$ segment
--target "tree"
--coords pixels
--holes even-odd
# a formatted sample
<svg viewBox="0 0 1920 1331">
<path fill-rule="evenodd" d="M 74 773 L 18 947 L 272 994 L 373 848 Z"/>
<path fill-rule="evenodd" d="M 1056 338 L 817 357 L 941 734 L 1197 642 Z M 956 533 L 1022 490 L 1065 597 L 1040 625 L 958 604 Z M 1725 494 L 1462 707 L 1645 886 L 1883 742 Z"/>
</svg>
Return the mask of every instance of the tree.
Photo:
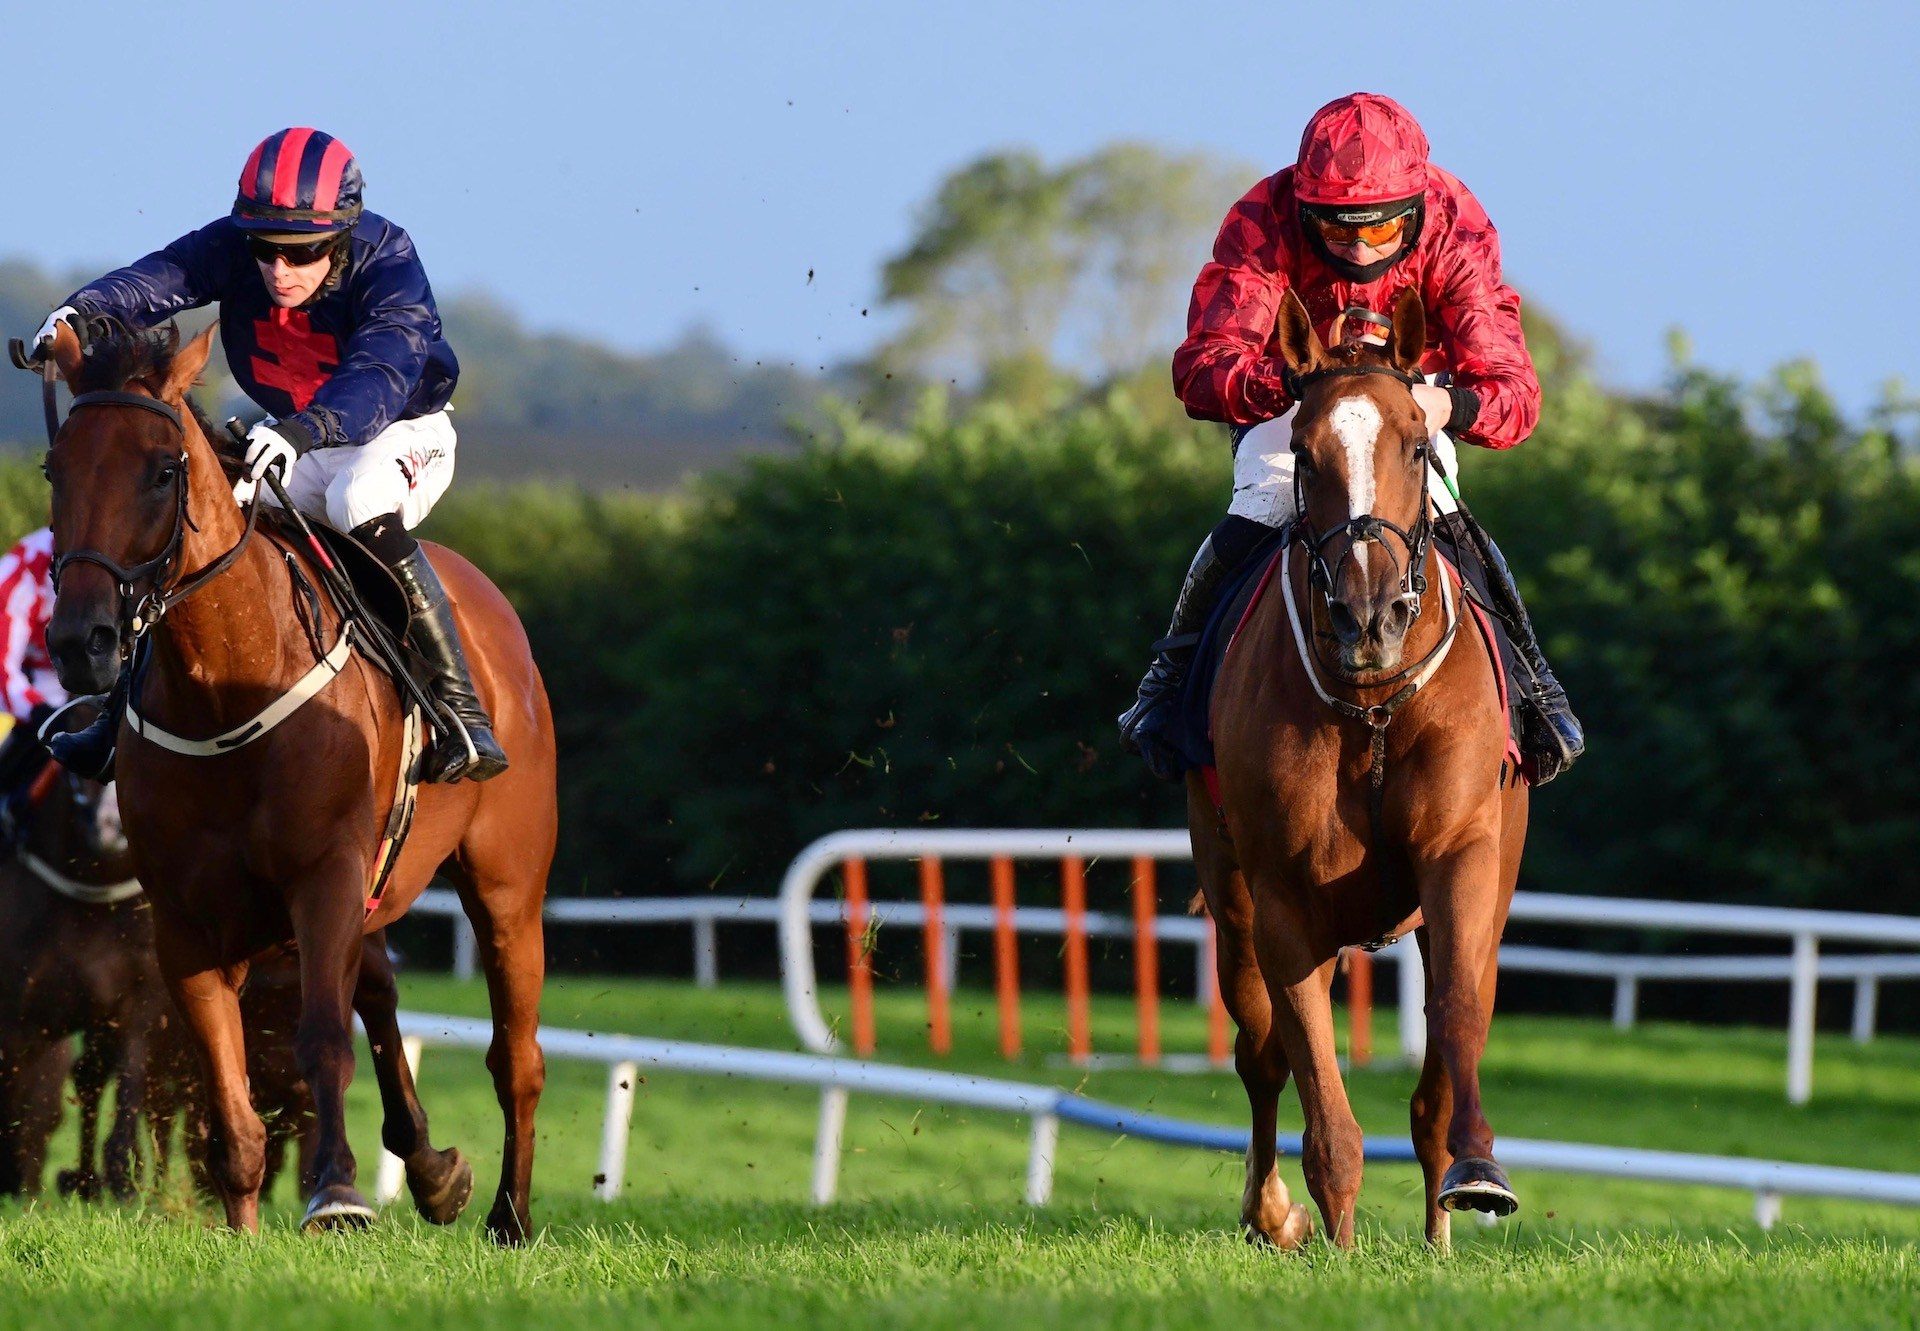
<svg viewBox="0 0 1920 1331">
<path fill-rule="evenodd" d="M 946 178 L 931 200 L 909 245 L 883 268 L 882 297 L 908 310 L 907 326 L 878 358 L 886 371 L 959 381 L 969 388 L 1026 407 L 1045 406 L 1066 387 L 1121 378 L 1161 355 L 1177 340 L 1188 285 L 1203 262 L 1218 221 L 1253 173 L 1198 154 L 1172 155 L 1144 144 L 1122 143 L 1051 168 L 1026 149 L 993 154 L 966 165 Z"/>
</svg>

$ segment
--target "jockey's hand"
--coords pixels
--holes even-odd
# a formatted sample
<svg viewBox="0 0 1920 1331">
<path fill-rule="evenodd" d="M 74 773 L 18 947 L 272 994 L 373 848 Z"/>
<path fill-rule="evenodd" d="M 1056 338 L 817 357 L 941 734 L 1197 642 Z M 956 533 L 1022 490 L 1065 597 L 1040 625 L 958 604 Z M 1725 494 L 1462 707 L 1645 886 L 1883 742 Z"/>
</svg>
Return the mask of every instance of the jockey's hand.
<svg viewBox="0 0 1920 1331">
<path fill-rule="evenodd" d="M 1445 429 L 1451 420 L 1453 407 L 1452 397 L 1446 388 L 1429 384 L 1415 384 L 1411 390 L 1417 404 L 1423 412 L 1430 437 Z"/>
<path fill-rule="evenodd" d="M 30 359 L 39 360 L 50 352 L 60 325 L 63 321 L 77 333 L 80 321 L 79 313 L 72 306 L 62 306 L 52 312 L 34 336 L 30 349 Z"/>
<path fill-rule="evenodd" d="M 311 446 L 311 441 L 297 425 L 268 420 L 255 425 L 248 431 L 246 451 L 243 458 L 244 474 L 234 487 L 235 499 L 243 505 L 251 501 L 269 471 L 276 471 L 283 484 L 301 453 Z"/>
</svg>

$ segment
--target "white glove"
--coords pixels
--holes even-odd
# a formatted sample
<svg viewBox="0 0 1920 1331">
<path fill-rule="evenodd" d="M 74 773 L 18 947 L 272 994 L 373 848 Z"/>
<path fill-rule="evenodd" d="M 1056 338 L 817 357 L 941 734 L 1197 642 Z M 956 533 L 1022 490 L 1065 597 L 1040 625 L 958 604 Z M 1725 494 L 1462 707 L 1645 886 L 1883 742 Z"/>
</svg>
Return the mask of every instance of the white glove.
<svg viewBox="0 0 1920 1331">
<path fill-rule="evenodd" d="M 252 426 L 247 435 L 247 447 L 243 461 L 246 473 L 234 485 L 235 500 L 243 505 L 252 502 L 262 480 L 270 469 L 276 469 L 284 483 L 298 457 L 298 451 L 276 422 L 268 420 Z"/>
<path fill-rule="evenodd" d="M 63 321 L 76 328 L 81 320 L 77 310 L 70 306 L 62 306 L 51 313 L 35 335 L 30 350 L 31 358 L 37 359 L 51 349 L 59 326 Z"/>
</svg>

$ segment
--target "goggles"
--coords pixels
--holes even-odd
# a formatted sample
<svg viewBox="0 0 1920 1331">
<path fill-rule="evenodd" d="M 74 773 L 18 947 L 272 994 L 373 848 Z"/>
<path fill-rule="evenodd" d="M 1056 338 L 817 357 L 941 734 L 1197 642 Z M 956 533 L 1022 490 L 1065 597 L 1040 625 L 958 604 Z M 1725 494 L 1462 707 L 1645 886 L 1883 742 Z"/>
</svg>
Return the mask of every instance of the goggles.
<svg viewBox="0 0 1920 1331">
<path fill-rule="evenodd" d="M 306 267 L 329 257 L 338 244 L 343 233 L 323 235 L 310 243 L 300 244 L 274 243 L 256 235 L 247 236 L 247 246 L 253 258 L 263 264 L 270 264 L 276 259 L 284 259 L 291 267 Z"/>
<path fill-rule="evenodd" d="M 1352 225 L 1326 220 L 1318 216 L 1309 215 L 1312 223 L 1326 242 L 1331 245 L 1346 246 L 1357 242 L 1375 248 L 1386 245 L 1403 233 L 1413 213 L 1412 208 L 1391 218 L 1366 225 Z"/>
</svg>

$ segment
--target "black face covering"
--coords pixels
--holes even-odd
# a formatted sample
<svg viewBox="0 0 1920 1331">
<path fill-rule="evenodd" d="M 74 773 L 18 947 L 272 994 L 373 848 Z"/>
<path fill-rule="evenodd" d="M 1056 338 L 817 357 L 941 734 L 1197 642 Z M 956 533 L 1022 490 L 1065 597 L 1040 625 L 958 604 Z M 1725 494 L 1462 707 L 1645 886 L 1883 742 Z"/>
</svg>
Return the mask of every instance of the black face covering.
<svg viewBox="0 0 1920 1331">
<path fill-rule="evenodd" d="M 1393 254 L 1369 264 L 1359 265 L 1335 255 L 1327 245 L 1321 231 L 1303 207 L 1299 223 L 1315 253 L 1343 280 L 1362 284 L 1372 282 L 1411 253 L 1417 244 L 1424 225 L 1424 199 L 1412 206 L 1410 221 L 1402 234 L 1402 243 Z"/>
</svg>

